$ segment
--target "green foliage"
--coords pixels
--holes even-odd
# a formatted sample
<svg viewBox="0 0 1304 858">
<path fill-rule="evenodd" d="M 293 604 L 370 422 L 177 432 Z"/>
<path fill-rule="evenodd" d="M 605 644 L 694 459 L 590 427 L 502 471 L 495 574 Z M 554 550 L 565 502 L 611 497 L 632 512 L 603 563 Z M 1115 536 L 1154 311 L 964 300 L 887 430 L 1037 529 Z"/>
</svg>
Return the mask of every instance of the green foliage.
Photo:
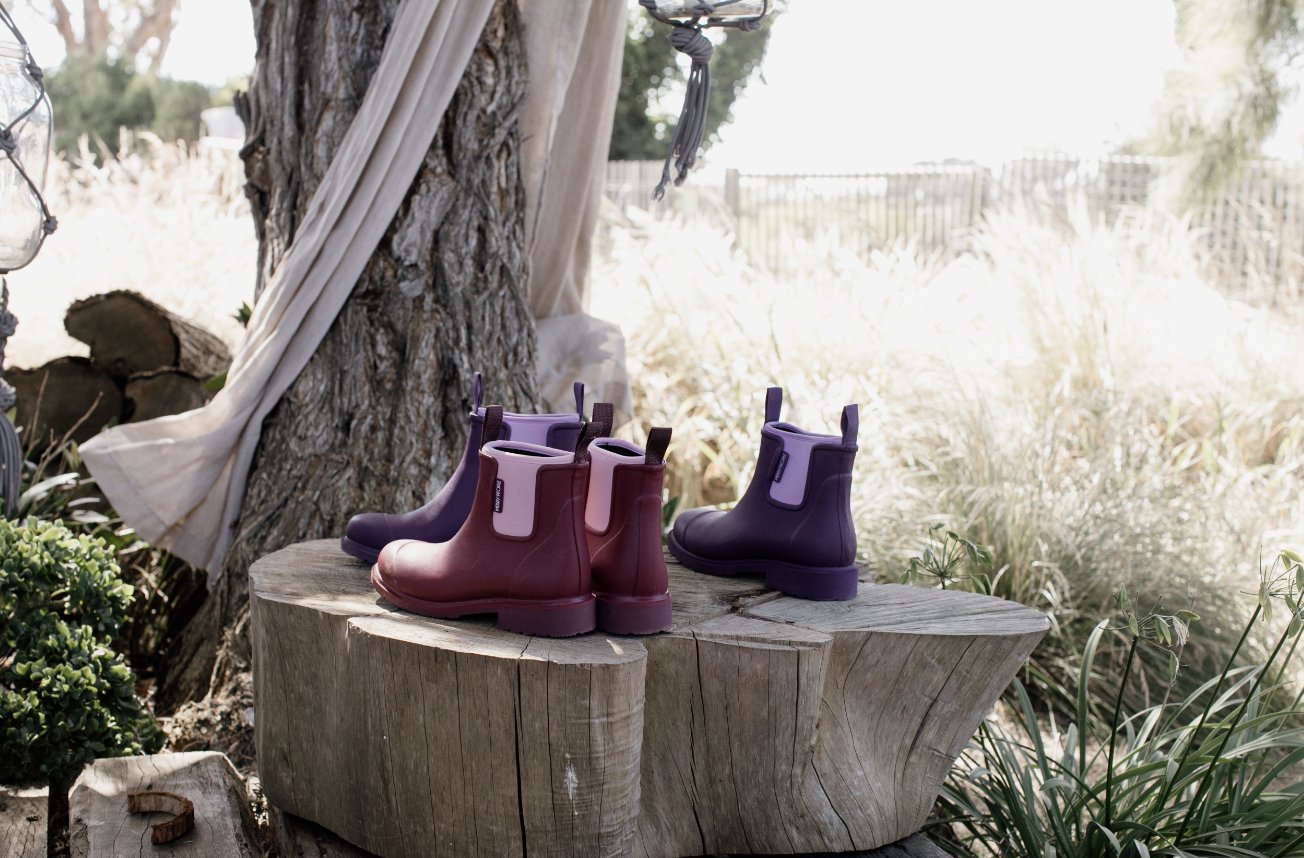
<svg viewBox="0 0 1304 858">
<path fill-rule="evenodd" d="M 55 111 L 55 146 L 58 151 L 69 153 L 78 151 L 78 137 L 85 135 L 113 145 L 121 128 L 149 130 L 166 140 L 196 141 L 200 135 L 200 112 L 212 105 L 213 93 L 202 84 L 137 73 L 124 60 L 71 54 L 58 69 L 47 77 L 47 86 Z"/>
<path fill-rule="evenodd" d="M 1265 602 L 1286 606 L 1291 615 L 1267 656 L 1246 666 L 1237 661 L 1256 623 L 1267 620 L 1268 608 L 1257 606 L 1221 672 L 1182 699 L 1167 700 L 1124 716 L 1125 691 L 1137 653 L 1144 648 L 1158 649 L 1172 659 L 1174 672 L 1193 614 L 1141 614 L 1125 591 L 1118 596 L 1123 621 L 1115 628 L 1101 621 L 1087 639 L 1078 674 L 1076 720 L 1062 733 L 1044 728 L 1022 683 L 1016 683 L 1017 704 L 1009 722 L 985 722 L 945 787 L 933 835 L 962 855 L 1059 856 L 1297 856 L 1304 845 L 1304 733 L 1300 692 L 1291 693 L 1287 674 L 1300 641 L 1299 602 L 1304 573 L 1297 556 L 1285 551 L 1263 575 Z M 1107 633 L 1125 638 L 1129 654 L 1121 680 L 1109 693 L 1097 688 L 1096 656 Z M 1099 699 L 1111 701 L 1112 717 L 1105 721 L 1095 709 Z"/>
<path fill-rule="evenodd" d="M 1304 45 L 1304 3 L 1299 0 L 1251 0 L 1245 3 L 1229 3 L 1222 0 L 1176 0 L 1176 37 L 1184 58 L 1167 76 L 1159 126 L 1149 150 L 1176 156 L 1179 169 L 1173 173 L 1161 190 L 1173 203 L 1186 208 L 1200 206 L 1216 196 L 1246 158 L 1252 157 L 1277 125 L 1282 104 L 1291 92 L 1292 67 Z"/>
<path fill-rule="evenodd" d="M 72 55 L 54 73 L 47 75 L 46 84 L 54 110 L 56 151 L 77 152 L 77 138 L 83 134 L 106 141 L 115 141 L 120 128 L 147 128 L 156 112 L 149 89 L 136 84 L 138 76 L 125 61 Z"/>
<path fill-rule="evenodd" d="M 927 528 L 927 540 L 921 554 L 908 560 L 905 580 L 913 584 L 924 578 L 935 579 L 942 590 L 963 582 L 973 582 L 977 588 L 986 591 L 990 590 L 989 574 L 992 562 L 992 553 L 987 549 L 949 529 L 943 531 L 944 523 L 938 521 Z"/>
<path fill-rule="evenodd" d="M 132 588 L 120 580 L 118 566 L 105 541 L 75 534 L 59 524 L 29 518 L 23 523 L 0 521 L 0 677 L 0 782 L 61 781 L 94 758 L 152 752 L 161 748 L 161 733 L 134 691 L 134 674 L 111 645 L 128 616 L 133 596 Z"/>
<path fill-rule="evenodd" d="M 674 87 L 683 87 L 686 76 L 668 39 L 668 27 L 657 24 L 639 9 L 631 14 L 622 65 L 621 80 L 608 156 L 609 160 L 654 160 L 663 158 L 677 116 L 660 112 L 655 104 L 666 96 L 673 102 Z M 718 138 L 719 129 L 730 121 L 734 103 L 757 73 L 764 58 L 772 25 L 781 7 L 767 17 L 758 31 L 709 30 L 710 35 L 718 40 L 711 63 L 712 84 L 703 142 L 704 149 Z"/>
</svg>

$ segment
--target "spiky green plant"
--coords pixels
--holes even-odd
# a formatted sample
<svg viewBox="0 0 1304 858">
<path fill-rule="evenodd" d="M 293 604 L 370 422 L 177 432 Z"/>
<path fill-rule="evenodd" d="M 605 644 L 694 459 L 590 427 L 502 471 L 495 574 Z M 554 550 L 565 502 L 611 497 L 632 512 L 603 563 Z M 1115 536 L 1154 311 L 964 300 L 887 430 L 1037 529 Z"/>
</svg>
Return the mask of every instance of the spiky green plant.
<svg viewBox="0 0 1304 858">
<path fill-rule="evenodd" d="M 1125 692 L 1140 651 L 1150 646 L 1167 653 L 1174 675 L 1192 614 L 1141 613 L 1129 595 L 1120 592 L 1121 624 L 1098 623 L 1088 638 L 1078 674 L 1076 720 L 1062 732 L 1045 726 L 1023 684 L 1015 683 L 1017 701 L 1008 723 L 986 721 L 944 789 L 932 833 L 960 854 L 1067 858 L 1175 856 L 1297 856 L 1304 848 L 1304 707 L 1288 673 L 1300 641 L 1304 567 L 1295 553 L 1282 551 L 1264 573 L 1260 599 L 1222 670 L 1187 696 L 1126 713 Z M 1128 649 L 1121 679 L 1103 695 L 1094 660 L 1106 635 L 1121 635 Z M 1289 614 L 1265 657 L 1241 663 L 1252 630 L 1284 607 Z M 1111 702 L 1107 714 L 1095 711 L 1101 699 Z"/>
</svg>

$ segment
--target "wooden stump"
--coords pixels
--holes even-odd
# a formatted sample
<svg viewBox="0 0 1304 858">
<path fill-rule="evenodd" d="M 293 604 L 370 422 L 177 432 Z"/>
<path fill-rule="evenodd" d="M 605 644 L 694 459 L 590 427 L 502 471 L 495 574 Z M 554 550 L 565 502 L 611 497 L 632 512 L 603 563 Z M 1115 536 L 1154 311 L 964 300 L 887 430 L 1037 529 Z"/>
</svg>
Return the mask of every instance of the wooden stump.
<svg viewBox="0 0 1304 858">
<path fill-rule="evenodd" d="M 225 371 L 230 364 L 231 356 L 224 342 L 213 334 L 135 292 L 115 291 L 79 300 L 70 307 L 65 316 L 65 327 L 69 335 L 89 345 L 92 362 L 125 379 L 132 374 L 166 368 L 175 368 L 202 380 Z"/>
<path fill-rule="evenodd" d="M 366 568 L 326 540 L 291 546 L 262 559 L 252 568 L 257 755 L 264 792 L 273 803 L 385 858 L 508 854 L 677 856 L 871 850 L 906 838 L 922 826 L 948 770 L 978 724 L 1047 629 L 1046 617 L 1021 605 L 972 594 L 868 583 L 850 603 L 812 603 L 765 591 L 756 580 L 712 578 L 670 564 L 676 626 L 666 635 L 626 638 L 593 634 L 560 641 L 512 635 L 479 620 L 436 621 L 398 611 L 373 593 Z"/>
<path fill-rule="evenodd" d="M 44 788 L 20 788 L 0 787 L 0 854 L 8 858 L 47 858 L 47 813 L 48 791 Z"/>
<path fill-rule="evenodd" d="M 69 851 L 71 858 L 117 858 L 152 855 L 191 856 L 195 858 L 256 858 L 263 854 L 240 777 L 224 755 L 212 752 L 192 752 L 97 760 L 83 771 L 70 793 Z M 168 819 L 164 814 L 129 814 L 127 794 L 134 791 L 157 790 L 175 793 L 194 802 L 194 830 L 171 843 L 158 847 L 151 845 L 150 826 Z"/>
</svg>

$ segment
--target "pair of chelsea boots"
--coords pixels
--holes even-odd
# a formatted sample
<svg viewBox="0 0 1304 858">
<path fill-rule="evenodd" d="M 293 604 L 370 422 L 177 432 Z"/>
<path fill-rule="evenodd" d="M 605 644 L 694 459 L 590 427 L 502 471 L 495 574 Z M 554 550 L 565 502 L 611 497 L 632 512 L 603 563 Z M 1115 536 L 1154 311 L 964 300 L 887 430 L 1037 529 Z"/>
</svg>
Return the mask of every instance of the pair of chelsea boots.
<svg viewBox="0 0 1304 858">
<path fill-rule="evenodd" d="M 425 507 L 401 517 L 367 513 L 351 520 L 341 547 L 367 561 L 380 540 L 370 577 L 379 594 L 397 607 L 439 618 L 495 613 L 499 629 L 560 638 L 599 629 L 614 634 L 650 634 L 670 628 L 671 604 L 661 543 L 661 491 L 670 429 L 652 429 L 645 449 L 609 436 L 612 405 L 596 403 L 592 422 L 582 423 L 583 387 L 577 384 L 575 415 L 521 415 L 505 413 L 499 406 L 480 407 L 481 387 L 478 373 L 473 383 L 474 405 L 466 454 L 444 490 Z"/>
</svg>

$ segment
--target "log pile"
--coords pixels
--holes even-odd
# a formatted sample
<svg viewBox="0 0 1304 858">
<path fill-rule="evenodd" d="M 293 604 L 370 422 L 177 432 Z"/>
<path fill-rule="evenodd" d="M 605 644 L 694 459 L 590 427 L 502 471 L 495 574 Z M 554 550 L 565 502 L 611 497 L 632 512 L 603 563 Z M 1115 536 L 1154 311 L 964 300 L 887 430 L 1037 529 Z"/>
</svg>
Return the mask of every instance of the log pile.
<svg viewBox="0 0 1304 858">
<path fill-rule="evenodd" d="M 17 391 L 17 425 L 43 443 L 68 437 L 81 444 L 109 424 L 141 421 L 198 408 L 214 394 L 212 380 L 224 374 L 231 361 L 230 351 L 219 337 L 132 291 L 116 291 L 76 301 L 65 314 L 65 328 L 70 335 L 89 346 L 90 357 L 60 357 L 34 369 L 13 368 L 5 376 Z"/>
</svg>

